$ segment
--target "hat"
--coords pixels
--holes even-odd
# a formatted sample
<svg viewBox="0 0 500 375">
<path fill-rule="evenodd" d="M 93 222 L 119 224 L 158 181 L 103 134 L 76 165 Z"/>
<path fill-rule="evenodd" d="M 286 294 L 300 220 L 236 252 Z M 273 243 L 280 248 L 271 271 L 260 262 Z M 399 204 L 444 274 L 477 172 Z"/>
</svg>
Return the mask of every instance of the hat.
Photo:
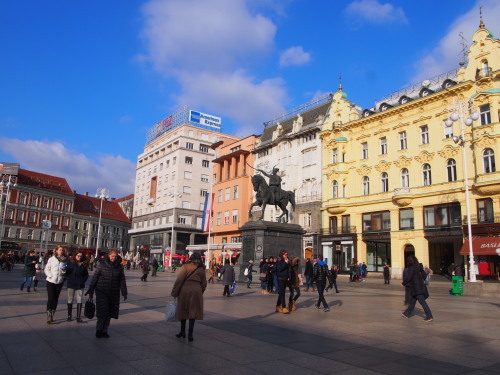
<svg viewBox="0 0 500 375">
<path fill-rule="evenodd" d="M 254 261 L 253 260 L 249 260 L 249 263 L 254 263 Z"/>
<path fill-rule="evenodd" d="M 279 256 L 281 257 L 286 254 L 288 257 L 288 251 L 284 249 L 280 251 Z"/>
</svg>

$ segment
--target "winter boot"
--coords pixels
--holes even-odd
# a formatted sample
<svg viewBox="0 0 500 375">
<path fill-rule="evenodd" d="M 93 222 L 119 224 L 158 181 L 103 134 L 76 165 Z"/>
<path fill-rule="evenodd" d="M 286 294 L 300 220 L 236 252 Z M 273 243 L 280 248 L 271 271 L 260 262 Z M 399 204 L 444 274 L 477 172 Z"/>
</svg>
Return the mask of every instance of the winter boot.
<svg viewBox="0 0 500 375">
<path fill-rule="evenodd" d="M 288 310 L 291 311 L 293 310 L 293 302 L 289 302 L 288 306 Z"/>
<path fill-rule="evenodd" d="M 281 312 L 284 314 L 289 314 L 290 311 L 285 307 L 284 309 L 283 307 Z"/>
<path fill-rule="evenodd" d="M 27 287 L 27 292 L 30 293 L 31 291 L 30 290 L 30 286 Z"/>
<path fill-rule="evenodd" d="M 71 322 L 72 318 L 72 308 L 73 304 L 72 303 L 68 303 L 67 305 L 68 313 L 67 321 L 70 322 Z"/>
<path fill-rule="evenodd" d="M 47 318 L 46 322 L 47 324 L 51 324 L 53 320 L 53 314 L 51 310 L 47 310 Z"/>
<path fill-rule="evenodd" d="M 283 311 L 282 307 L 280 306 L 276 306 L 276 312 L 278 312 L 282 313 Z"/>
<path fill-rule="evenodd" d="M 77 303 L 77 320 L 76 318 L 77 323 L 82 323 L 81 315 L 82 309 L 82 303 Z"/>
<path fill-rule="evenodd" d="M 292 306 L 290 310 L 293 311 L 294 311 L 298 308 L 296 306 L 296 302 L 294 299 L 292 302 Z"/>
</svg>

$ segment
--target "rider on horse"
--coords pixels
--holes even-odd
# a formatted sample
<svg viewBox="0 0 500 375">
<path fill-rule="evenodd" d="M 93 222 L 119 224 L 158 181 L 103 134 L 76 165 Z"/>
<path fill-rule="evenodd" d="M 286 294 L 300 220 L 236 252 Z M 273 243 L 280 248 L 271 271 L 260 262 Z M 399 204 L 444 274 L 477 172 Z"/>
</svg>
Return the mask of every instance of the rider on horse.
<svg viewBox="0 0 500 375">
<path fill-rule="evenodd" d="M 272 194 L 272 204 L 276 204 L 280 201 L 281 197 L 281 184 L 282 180 L 280 176 L 277 174 L 279 170 L 277 167 L 274 167 L 272 172 L 273 173 L 269 174 L 264 171 L 260 169 L 256 169 L 260 172 L 269 178 L 269 187 Z"/>
</svg>

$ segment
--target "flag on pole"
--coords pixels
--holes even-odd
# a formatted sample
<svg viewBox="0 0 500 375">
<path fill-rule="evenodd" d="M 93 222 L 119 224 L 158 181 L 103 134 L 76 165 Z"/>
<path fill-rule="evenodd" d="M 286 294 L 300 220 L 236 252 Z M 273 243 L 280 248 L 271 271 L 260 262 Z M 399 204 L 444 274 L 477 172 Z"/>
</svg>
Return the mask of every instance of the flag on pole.
<svg viewBox="0 0 500 375">
<path fill-rule="evenodd" d="M 202 228 L 204 232 L 209 232 L 210 230 L 211 221 L 213 206 L 213 194 L 208 192 L 205 196 L 204 211 L 202 223 Z"/>
</svg>

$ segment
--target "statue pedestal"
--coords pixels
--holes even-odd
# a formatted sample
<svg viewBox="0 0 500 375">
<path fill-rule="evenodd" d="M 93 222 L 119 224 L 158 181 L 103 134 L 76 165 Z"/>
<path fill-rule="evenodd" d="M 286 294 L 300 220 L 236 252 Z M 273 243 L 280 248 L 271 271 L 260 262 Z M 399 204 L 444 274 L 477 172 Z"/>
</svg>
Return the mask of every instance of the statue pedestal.
<svg viewBox="0 0 500 375">
<path fill-rule="evenodd" d="M 242 252 L 239 263 L 239 271 L 235 268 L 236 274 L 240 276 L 237 278 L 241 281 L 246 280 L 243 274 L 244 270 L 247 265 L 249 260 L 254 260 L 254 269 L 258 272 L 253 274 L 254 280 L 259 278 L 259 264 L 261 258 L 267 258 L 271 256 L 275 258 L 279 255 L 280 250 L 285 249 L 289 252 L 289 260 L 293 257 L 299 257 L 302 261 L 303 249 L 302 237 L 305 232 L 300 225 L 294 224 L 281 223 L 258 220 L 259 221 L 250 221 L 246 223 L 240 228 L 243 237 Z"/>
</svg>

